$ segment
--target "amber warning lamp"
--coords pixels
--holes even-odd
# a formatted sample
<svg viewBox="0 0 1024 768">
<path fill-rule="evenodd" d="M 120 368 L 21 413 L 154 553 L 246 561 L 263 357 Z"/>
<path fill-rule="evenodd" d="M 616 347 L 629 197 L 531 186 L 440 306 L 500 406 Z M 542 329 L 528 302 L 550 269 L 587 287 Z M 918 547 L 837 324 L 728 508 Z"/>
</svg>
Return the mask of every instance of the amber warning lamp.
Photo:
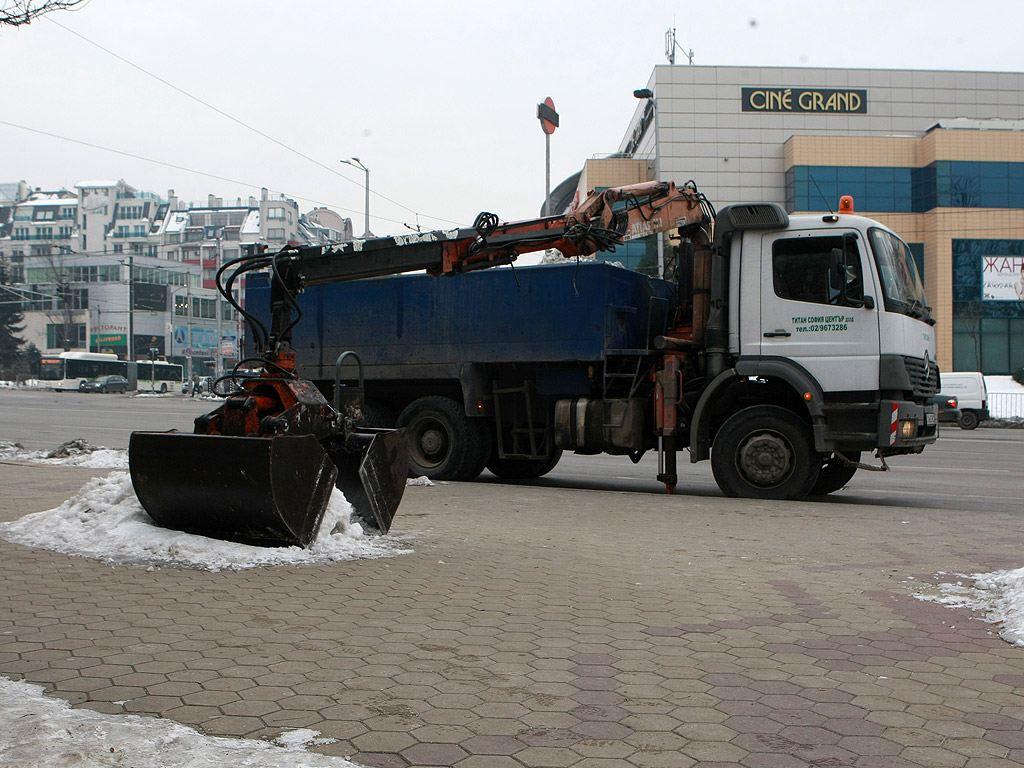
<svg viewBox="0 0 1024 768">
<path fill-rule="evenodd" d="M 848 195 L 844 195 L 840 197 L 839 209 L 840 213 L 851 214 L 854 212 L 854 201 L 852 196 Z"/>
</svg>

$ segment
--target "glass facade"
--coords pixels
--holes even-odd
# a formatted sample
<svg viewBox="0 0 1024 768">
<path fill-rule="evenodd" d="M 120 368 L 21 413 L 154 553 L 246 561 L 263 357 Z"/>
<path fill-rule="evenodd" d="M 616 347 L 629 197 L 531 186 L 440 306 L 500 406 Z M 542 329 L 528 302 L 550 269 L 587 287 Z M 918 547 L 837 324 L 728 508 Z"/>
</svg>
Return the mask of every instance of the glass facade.
<svg viewBox="0 0 1024 768">
<path fill-rule="evenodd" d="M 786 207 L 789 212 L 836 210 L 841 195 L 852 195 L 857 210 L 874 212 L 919 213 L 942 207 L 963 208 L 1024 208 L 1024 163 L 1005 162 L 950 161 L 942 160 L 921 168 L 796 166 L 786 171 Z"/>
<path fill-rule="evenodd" d="M 596 260 L 604 262 L 616 262 L 621 264 L 626 268 L 651 277 L 659 277 L 659 271 L 657 244 L 657 236 L 650 236 L 626 242 L 615 247 L 614 251 L 600 252 L 596 254 Z"/>
<path fill-rule="evenodd" d="M 986 263 L 991 263 L 991 259 L 1008 262 L 1014 266 L 1024 261 L 1024 240 L 996 239 L 985 240 L 971 239 L 952 239 L 953 286 L 953 369 L 1005 375 L 1024 366 L 1024 301 L 1013 298 L 991 298 L 991 285 L 986 285 Z M 1006 296 L 1016 296 L 1016 294 L 1000 294 Z"/>
<path fill-rule="evenodd" d="M 595 257 L 597 261 L 618 263 L 626 268 L 651 277 L 660 277 L 657 246 L 658 236 L 652 235 L 623 243 L 616 246 L 613 251 L 596 252 Z M 596 186 L 593 193 L 598 194 L 609 188 L 604 186 Z M 612 208 L 617 211 L 623 207 L 624 203 L 615 203 Z"/>
</svg>

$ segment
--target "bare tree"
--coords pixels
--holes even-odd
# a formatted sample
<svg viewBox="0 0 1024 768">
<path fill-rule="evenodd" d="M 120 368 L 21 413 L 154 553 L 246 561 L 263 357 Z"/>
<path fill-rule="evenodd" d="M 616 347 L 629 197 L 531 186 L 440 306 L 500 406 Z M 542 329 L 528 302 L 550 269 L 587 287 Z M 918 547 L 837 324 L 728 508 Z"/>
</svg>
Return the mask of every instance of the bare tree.
<svg viewBox="0 0 1024 768">
<path fill-rule="evenodd" d="M 65 352 L 77 346 L 78 338 L 76 320 L 76 306 L 75 295 L 69 284 L 69 270 L 65 265 L 61 246 L 56 246 L 57 252 L 51 246 L 48 254 L 42 255 L 47 264 L 54 289 L 54 299 L 44 311 L 48 321 L 54 327 L 56 346 L 60 346 Z"/>
<path fill-rule="evenodd" d="M 36 18 L 47 13 L 60 10 L 71 10 L 83 4 L 87 0 L 0 0 L 0 25 L 18 26 L 30 24 Z"/>
<path fill-rule="evenodd" d="M 961 326 L 971 341 L 975 358 L 975 370 L 982 371 L 982 321 L 986 315 L 983 301 L 969 301 L 955 304 L 954 315 L 955 319 L 960 321 Z"/>
</svg>

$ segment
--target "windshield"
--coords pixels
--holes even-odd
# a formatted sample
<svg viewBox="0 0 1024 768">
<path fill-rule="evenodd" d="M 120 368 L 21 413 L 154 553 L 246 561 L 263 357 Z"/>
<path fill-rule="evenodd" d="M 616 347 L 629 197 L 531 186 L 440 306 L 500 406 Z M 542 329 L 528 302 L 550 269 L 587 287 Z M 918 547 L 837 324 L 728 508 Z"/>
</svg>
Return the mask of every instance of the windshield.
<svg viewBox="0 0 1024 768">
<path fill-rule="evenodd" d="M 884 295 L 884 304 L 887 311 L 897 312 L 921 319 L 930 320 L 930 309 L 927 305 L 922 281 L 919 275 L 909 246 L 890 232 L 877 228 L 871 228 L 868 232 Z"/>
<path fill-rule="evenodd" d="M 40 367 L 40 379 L 50 381 L 58 381 L 63 379 L 64 367 L 64 361 L 60 359 L 42 359 Z"/>
</svg>

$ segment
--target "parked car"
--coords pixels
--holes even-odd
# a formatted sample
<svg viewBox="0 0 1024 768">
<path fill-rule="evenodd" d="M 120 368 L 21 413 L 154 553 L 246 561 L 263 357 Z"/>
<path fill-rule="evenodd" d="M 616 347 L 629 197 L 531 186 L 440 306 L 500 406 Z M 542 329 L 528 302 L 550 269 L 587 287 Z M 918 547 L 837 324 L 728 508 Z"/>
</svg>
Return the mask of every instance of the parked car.
<svg viewBox="0 0 1024 768">
<path fill-rule="evenodd" d="M 123 393 L 127 391 L 129 384 L 128 379 L 120 375 L 106 375 L 91 381 L 85 381 L 80 384 L 79 390 L 83 392 L 100 392 L 105 393 L 116 392 Z"/>
<path fill-rule="evenodd" d="M 941 397 L 955 396 L 957 398 L 960 415 L 959 427 L 968 430 L 976 429 L 980 422 L 989 418 L 988 395 L 984 377 L 980 372 L 950 372 L 941 374 Z"/>
<path fill-rule="evenodd" d="M 961 414 L 957 397 L 943 394 L 937 394 L 930 398 L 930 402 L 937 404 L 939 408 L 938 417 L 940 423 L 949 422 L 959 424 L 961 419 Z"/>
</svg>

